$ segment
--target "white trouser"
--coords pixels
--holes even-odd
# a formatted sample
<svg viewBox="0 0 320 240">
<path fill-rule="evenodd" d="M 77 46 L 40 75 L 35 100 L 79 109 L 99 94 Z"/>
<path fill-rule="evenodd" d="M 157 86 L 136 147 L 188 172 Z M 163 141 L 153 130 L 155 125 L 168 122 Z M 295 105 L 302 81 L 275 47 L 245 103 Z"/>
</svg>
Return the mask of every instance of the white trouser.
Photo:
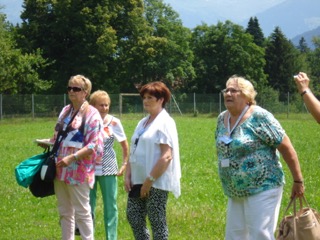
<svg viewBox="0 0 320 240">
<path fill-rule="evenodd" d="M 283 190 L 283 186 L 277 188 L 265 191 L 248 197 L 237 199 L 229 198 L 228 203 L 226 229 L 226 240 L 273 240 L 275 239 L 274 235 L 277 225 Z"/>
<path fill-rule="evenodd" d="M 77 221 L 77 225 L 79 229 L 83 240 L 94 240 L 93 223 L 91 213 L 91 208 L 89 202 L 89 196 L 90 188 L 88 183 L 84 183 L 78 186 L 76 185 L 69 185 L 62 181 L 56 180 L 54 181 L 55 193 L 57 200 L 58 208 L 60 216 L 60 222 L 62 230 L 62 240 L 74 240 L 74 236 L 75 220 Z"/>
</svg>

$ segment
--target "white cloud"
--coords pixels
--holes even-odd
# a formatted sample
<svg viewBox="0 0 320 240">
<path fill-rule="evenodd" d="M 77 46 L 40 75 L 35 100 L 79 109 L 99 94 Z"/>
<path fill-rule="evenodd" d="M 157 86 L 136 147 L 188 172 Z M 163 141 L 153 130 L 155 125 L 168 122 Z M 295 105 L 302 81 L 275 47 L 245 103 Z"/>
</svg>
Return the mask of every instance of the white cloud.
<svg viewBox="0 0 320 240">
<path fill-rule="evenodd" d="M 207 21 L 209 24 L 215 24 L 215 22 L 219 20 L 224 21 L 226 18 L 234 22 L 240 22 L 256 14 L 274 6 L 286 0 L 164 0 L 164 3 L 170 4 L 175 11 L 179 13 L 182 19 L 190 13 L 201 12 L 201 16 L 196 16 L 196 19 L 202 19 L 203 21 Z M 199 23 L 194 23 L 195 26 Z M 208 22 L 208 21 L 212 20 L 213 22 Z M 211 17 L 208 20 L 207 17 Z"/>
<path fill-rule="evenodd" d="M 309 29 L 310 30 L 317 28 L 319 25 L 320 27 L 320 17 L 312 17 L 314 18 L 309 18 L 305 19 L 305 22 Z"/>
</svg>

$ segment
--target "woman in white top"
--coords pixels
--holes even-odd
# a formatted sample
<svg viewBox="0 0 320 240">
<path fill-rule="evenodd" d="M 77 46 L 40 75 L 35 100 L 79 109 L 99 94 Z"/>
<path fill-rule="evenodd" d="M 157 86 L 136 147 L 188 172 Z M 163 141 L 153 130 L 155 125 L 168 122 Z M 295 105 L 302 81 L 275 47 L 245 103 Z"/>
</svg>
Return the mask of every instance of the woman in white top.
<svg viewBox="0 0 320 240">
<path fill-rule="evenodd" d="M 150 233 L 146 226 L 146 215 L 149 218 L 153 234 L 153 239 L 168 239 L 168 229 L 166 221 L 166 206 L 169 192 L 172 192 L 177 199 L 180 194 L 180 181 L 181 175 L 179 151 L 178 136 L 175 122 L 169 115 L 165 109 L 165 104 L 171 99 L 171 93 L 165 84 L 161 82 L 152 82 L 143 86 L 140 91 L 140 95 L 143 100 L 143 104 L 144 108 L 149 114 L 139 122 L 131 139 L 130 156 L 129 163 L 127 167 L 125 179 L 125 189 L 129 193 L 127 207 L 127 218 L 133 231 L 135 239 L 143 240 L 150 238 Z"/>
<path fill-rule="evenodd" d="M 99 90 L 91 94 L 90 99 L 90 104 L 97 108 L 103 120 L 104 144 L 102 161 L 97 161 L 95 168 L 95 183 L 93 188 L 90 192 L 90 204 L 93 218 L 95 217 L 97 186 L 99 183 L 103 201 L 105 231 L 107 240 L 117 240 L 118 213 L 117 202 L 117 176 L 122 176 L 125 170 L 127 163 L 129 152 L 128 142 L 122 125 L 119 119 L 109 114 L 111 100 L 107 92 Z M 114 141 L 116 140 L 120 143 L 122 150 L 122 158 L 123 162 L 119 170 L 116 155 L 114 148 Z"/>
</svg>

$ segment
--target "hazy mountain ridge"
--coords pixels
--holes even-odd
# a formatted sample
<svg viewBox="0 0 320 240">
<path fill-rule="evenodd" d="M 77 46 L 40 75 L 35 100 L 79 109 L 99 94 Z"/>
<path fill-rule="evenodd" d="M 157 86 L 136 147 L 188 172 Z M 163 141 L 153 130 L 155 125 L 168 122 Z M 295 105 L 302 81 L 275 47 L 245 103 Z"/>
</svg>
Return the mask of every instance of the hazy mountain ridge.
<svg viewBox="0 0 320 240">
<path fill-rule="evenodd" d="M 267 38 L 273 32 L 275 27 L 279 27 L 288 39 L 292 39 L 296 36 L 312 30 L 320 26 L 320 0 L 287 0 L 263 12 L 256 14 L 261 28 Z"/>
<path fill-rule="evenodd" d="M 310 31 L 308 31 L 298 35 L 291 40 L 294 45 L 297 46 L 299 45 L 299 42 L 302 37 L 304 37 L 309 48 L 314 49 L 315 47 L 312 41 L 313 37 L 318 36 L 316 37 L 320 37 L 320 26 Z"/>
</svg>

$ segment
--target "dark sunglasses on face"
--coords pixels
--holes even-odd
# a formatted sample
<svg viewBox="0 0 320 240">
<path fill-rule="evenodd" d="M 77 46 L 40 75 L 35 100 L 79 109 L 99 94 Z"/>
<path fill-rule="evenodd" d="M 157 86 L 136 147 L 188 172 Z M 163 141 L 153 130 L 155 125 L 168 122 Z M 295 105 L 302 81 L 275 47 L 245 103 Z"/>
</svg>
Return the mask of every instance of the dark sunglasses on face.
<svg viewBox="0 0 320 240">
<path fill-rule="evenodd" d="M 78 92 L 82 91 L 82 88 L 76 87 L 72 87 L 68 86 L 67 89 L 68 93 L 69 92 L 72 90 L 74 92 Z"/>
</svg>

